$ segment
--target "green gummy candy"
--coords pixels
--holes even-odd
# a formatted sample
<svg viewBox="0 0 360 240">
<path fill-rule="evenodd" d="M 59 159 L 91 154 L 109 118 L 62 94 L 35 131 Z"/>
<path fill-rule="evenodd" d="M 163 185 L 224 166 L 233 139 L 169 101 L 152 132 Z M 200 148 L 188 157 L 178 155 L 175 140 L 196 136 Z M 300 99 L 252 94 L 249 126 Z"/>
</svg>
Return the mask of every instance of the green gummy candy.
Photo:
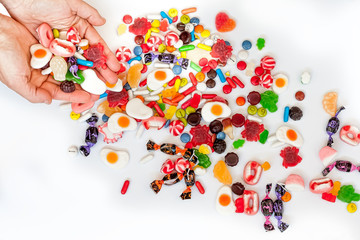
<svg viewBox="0 0 360 240">
<path fill-rule="evenodd" d="M 243 139 L 239 139 L 233 142 L 233 146 L 236 150 L 237 149 L 243 146 L 245 142 L 245 140 Z"/>
<path fill-rule="evenodd" d="M 352 202 L 353 201 L 359 201 L 360 199 L 360 194 L 356 193 L 355 194 L 355 190 L 352 185 L 343 185 L 345 186 L 341 186 L 340 190 L 339 190 L 337 198 L 341 201 L 348 203 Z"/>
<path fill-rule="evenodd" d="M 205 154 L 200 153 L 198 150 L 195 150 L 195 154 L 198 158 L 198 165 L 204 168 L 206 168 L 210 167 L 211 163 L 210 158 Z"/>
<path fill-rule="evenodd" d="M 265 46 L 265 39 L 261 38 L 258 38 L 257 40 L 257 44 L 256 45 L 259 50 L 262 50 Z"/>
<path fill-rule="evenodd" d="M 81 84 L 83 83 L 85 79 L 83 75 L 81 70 L 78 70 L 77 73 L 78 77 L 80 77 L 80 79 L 79 79 L 74 76 L 73 75 L 70 71 L 67 71 L 66 76 L 66 80 L 70 81 L 74 81 L 76 83 Z"/>
<path fill-rule="evenodd" d="M 165 111 L 166 107 L 167 106 L 163 103 L 158 103 L 159 106 L 162 111 Z"/>
<path fill-rule="evenodd" d="M 268 138 L 269 132 L 269 131 L 265 129 L 260 135 L 260 138 L 259 142 L 263 144 L 265 144 Z"/>
<path fill-rule="evenodd" d="M 260 103 L 264 109 L 265 108 L 268 109 L 270 113 L 276 112 L 278 108 L 277 108 L 276 104 L 278 101 L 278 95 L 274 92 L 270 90 L 268 90 L 261 94 L 261 98 Z"/>
</svg>

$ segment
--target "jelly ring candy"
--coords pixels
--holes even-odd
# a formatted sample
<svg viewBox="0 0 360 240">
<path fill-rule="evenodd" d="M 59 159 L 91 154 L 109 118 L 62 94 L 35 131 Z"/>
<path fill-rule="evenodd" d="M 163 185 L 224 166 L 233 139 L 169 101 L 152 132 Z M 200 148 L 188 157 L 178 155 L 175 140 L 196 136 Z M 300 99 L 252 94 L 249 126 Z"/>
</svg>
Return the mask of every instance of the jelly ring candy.
<svg viewBox="0 0 360 240">
<path fill-rule="evenodd" d="M 52 30 L 48 23 L 43 23 L 36 29 L 37 35 L 38 33 L 39 40 L 42 45 L 47 48 L 49 47 L 51 42 L 53 41 L 54 37 L 53 31 Z"/>
<path fill-rule="evenodd" d="M 259 208 L 259 197 L 257 193 L 257 192 L 250 190 L 244 190 L 243 196 L 242 196 L 244 200 L 244 213 L 248 215 L 254 215 L 258 212 Z"/>
<path fill-rule="evenodd" d="M 342 127 L 340 131 L 340 138 L 346 143 L 350 145 L 355 146 L 359 144 L 360 142 L 360 131 L 357 127 L 349 125 L 346 125 Z"/>
<path fill-rule="evenodd" d="M 319 179 L 315 179 L 311 181 L 310 180 L 309 187 L 310 187 L 310 191 L 317 194 L 325 192 L 329 192 L 333 187 L 333 182 L 331 179 L 327 178 L 323 178 Z"/>
<path fill-rule="evenodd" d="M 250 185 L 254 185 L 258 183 L 262 174 L 263 169 L 259 163 L 255 161 L 250 161 L 244 166 L 243 176 L 245 183 L 249 184 Z"/>
<path fill-rule="evenodd" d="M 49 47 L 50 51 L 55 55 L 63 57 L 70 57 L 74 55 L 76 51 L 75 45 L 72 43 L 68 41 L 59 39 L 53 39 L 50 44 Z"/>
</svg>

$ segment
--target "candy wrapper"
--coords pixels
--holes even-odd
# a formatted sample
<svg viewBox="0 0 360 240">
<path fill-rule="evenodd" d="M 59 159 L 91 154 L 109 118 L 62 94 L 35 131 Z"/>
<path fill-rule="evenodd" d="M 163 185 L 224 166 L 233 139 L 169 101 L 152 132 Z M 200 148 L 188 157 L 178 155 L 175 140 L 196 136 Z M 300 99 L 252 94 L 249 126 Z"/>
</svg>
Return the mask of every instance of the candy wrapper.
<svg viewBox="0 0 360 240">
<path fill-rule="evenodd" d="M 148 65 L 149 64 L 150 64 L 156 59 L 163 63 L 174 64 L 178 63 L 185 71 L 188 68 L 189 64 L 189 59 L 183 58 L 179 58 L 179 59 L 173 54 L 165 53 L 158 55 L 152 52 L 151 52 L 144 54 L 144 64 Z"/>
<path fill-rule="evenodd" d="M 97 124 L 98 118 L 94 113 L 90 118 L 85 121 L 90 125 L 87 129 L 86 132 L 85 141 L 86 145 L 80 146 L 79 152 L 80 151 L 84 156 L 88 156 L 90 153 L 90 148 L 94 146 L 97 142 L 98 135 L 99 133 L 97 127 L 95 126 L 96 122 Z"/>
<path fill-rule="evenodd" d="M 331 147 L 333 143 L 332 135 L 334 135 L 338 130 L 340 125 L 340 121 L 337 116 L 341 111 L 345 109 L 346 108 L 342 106 L 336 113 L 335 116 L 329 119 L 328 124 L 326 128 L 326 131 L 329 136 L 327 144 L 327 146 Z"/>
<path fill-rule="evenodd" d="M 269 220 L 274 211 L 274 203 L 271 198 L 270 200 L 269 194 L 272 188 L 272 184 L 271 183 L 266 185 L 266 195 L 264 199 L 262 200 L 261 205 L 261 211 L 264 216 L 265 216 L 266 220 L 264 224 L 264 227 L 266 231 L 271 231 L 275 229 L 273 225 Z"/>
<path fill-rule="evenodd" d="M 191 199 L 191 189 L 192 187 L 195 183 L 195 174 L 193 169 L 187 168 L 184 172 L 184 179 L 186 186 L 186 188 L 180 196 L 183 200 L 187 199 Z"/>
<path fill-rule="evenodd" d="M 278 199 L 274 201 L 274 215 L 275 217 L 278 221 L 278 227 L 281 232 L 284 232 L 289 226 L 287 223 L 283 222 L 282 223 L 283 211 L 283 202 L 281 199 L 281 198 L 286 192 L 285 188 L 281 185 L 280 184 L 276 184 L 275 193 L 277 198 Z"/>
<path fill-rule="evenodd" d="M 159 145 L 154 142 L 150 140 L 146 144 L 148 152 L 149 151 L 159 150 L 169 155 L 174 155 L 178 154 L 182 155 L 183 158 L 188 160 L 190 161 L 197 162 L 197 157 L 194 153 L 194 150 L 185 148 L 186 149 L 182 149 L 178 147 L 174 144 L 166 143 Z"/>
<path fill-rule="evenodd" d="M 327 166 L 322 172 L 323 176 L 325 176 L 329 174 L 334 168 L 336 168 L 340 171 L 342 172 L 346 172 L 359 171 L 360 173 L 360 166 L 357 166 L 348 161 L 342 160 L 338 160 L 333 163 Z"/>
</svg>

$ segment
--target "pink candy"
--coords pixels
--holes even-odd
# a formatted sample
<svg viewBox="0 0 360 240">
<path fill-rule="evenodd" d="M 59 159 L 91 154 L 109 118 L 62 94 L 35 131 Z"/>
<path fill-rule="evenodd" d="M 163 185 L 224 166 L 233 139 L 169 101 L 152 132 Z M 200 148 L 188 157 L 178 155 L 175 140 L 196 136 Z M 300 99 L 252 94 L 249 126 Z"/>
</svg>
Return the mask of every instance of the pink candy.
<svg viewBox="0 0 360 240">
<path fill-rule="evenodd" d="M 332 163 L 332 161 L 335 157 L 337 153 L 338 152 L 334 149 L 328 146 L 326 146 L 322 148 L 319 153 L 319 157 L 322 162 L 325 165 L 323 166 L 327 166 Z"/>
<path fill-rule="evenodd" d="M 348 125 L 346 125 L 342 127 L 340 131 L 340 136 L 341 140 L 348 144 L 353 146 L 357 146 L 360 142 L 360 132 L 358 128 L 354 126 Z"/>
<path fill-rule="evenodd" d="M 183 173 L 186 169 L 190 167 L 190 165 L 189 161 L 182 158 L 178 158 L 175 163 L 175 170 L 179 173 Z"/>
<path fill-rule="evenodd" d="M 285 188 L 291 191 L 300 191 L 304 190 L 305 187 L 303 178 L 300 176 L 296 174 L 292 174 L 288 176 L 285 182 Z"/>
<path fill-rule="evenodd" d="M 115 54 L 115 55 L 118 60 L 118 61 L 122 62 L 126 62 L 130 60 L 131 59 L 132 53 L 130 49 L 124 46 L 119 47 L 116 51 Z"/>
<path fill-rule="evenodd" d="M 258 212 L 259 208 L 259 197 L 257 193 L 257 192 L 250 190 L 244 190 L 244 192 L 241 198 L 243 199 L 243 201 L 244 213 L 248 215 L 254 215 Z"/>
<path fill-rule="evenodd" d="M 172 46 L 176 44 L 179 40 L 179 36 L 174 32 L 171 31 L 165 35 L 165 44 L 168 46 Z"/>
<path fill-rule="evenodd" d="M 169 174 L 170 173 L 174 170 L 175 166 L 172 160 L 169 159 L 167 160 L 163 163 L 161 168 L 161 172 L 165 174 Z"/>
<path fill-rule="evenodd" d="M 169 126 L 169 130 L 170 132 L 173 136 L 177 136 L 183 132 L 185 127 L 184 126 L 183 122 L 179 120 L 175 120 L 171 122 Z"/>
<path fill-rule="evenodd" d="M 310 191 L 314 193 L 319 194 L 326 192 L 329 192 L 333 187 L 333 182 L 331 179 L 327 178 L 322 178 L 320 179 L 315 179 L 313 180 L 309 183 Z"/>
<path fill-rule="evenodd" d="M 243 177 L 245 182 L 250 185 L 254 185 L 257 184 L 260 179 L 262 172 L 263 169 L 259 163 L 255 161 L 250 161 L 244 166 Z"/>
<path fill-rule="evenodd" d="M 275 60 L 273 60 L 275 59 L 269 56 L 266 56 L 261 59 L 261 67 L 266 70 L 270 70 L 274 69 L 274 68 L 276 64 Z"/>
<path fill-rule="evenodd" d="M 42 45 L 47 48 L 49 48 L 50 44 L 54 39 L 53 33 L 51 28 L 48 23 L 43 23 L 36 29 L 37 35 L 38 33 L 39 40 Z"/>
<path fill-rule="evenodd" d="M 74 44 L 79 44 L 81 40 L 80 34 L 79 34 L 78 30 L 74 27 L 70 27 L 68 31 L 67 32 L 66 36 L 67 40 L 68 41 Z"/>
<path fill-rule="evenodd" d="M 57 55 L 63 57 L 70 57 L 74 55 L 76 51 L 75 45 L 72 43 L 68 41 L 59 39 L 55 39 L 50 42 L 49 50 L 55 55 Z"/>
<path fill-rule="evenodd" d="M 150 47 L 151 51 L 157 51 L 160 44 L 162 44 L 162 41 L 160 37 L 156 36 L 152 36 L 148 39 L 147 44 Z"/>
<path fill-rule="evenodd" d="M 273 83 L 273 76 L 272 78 L 271 74 L 267 73 L 265 74 L 264 74 L 260 77 L 260 81 L 259 83 L 262 87 L 267 88 L 267 89 L 271 87 Z"/>
</svg>

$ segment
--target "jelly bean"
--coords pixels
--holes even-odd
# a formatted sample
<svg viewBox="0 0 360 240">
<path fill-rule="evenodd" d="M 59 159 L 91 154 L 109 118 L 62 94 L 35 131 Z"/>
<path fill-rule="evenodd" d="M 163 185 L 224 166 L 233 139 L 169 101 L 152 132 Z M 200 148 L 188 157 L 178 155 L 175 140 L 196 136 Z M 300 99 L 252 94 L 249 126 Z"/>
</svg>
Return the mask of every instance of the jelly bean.
<svg viewBox="0 0 360 240">
<path fill-rule="evenodd" d="M 195 47 L 194 45 L 185 45 L 179 48 L 179 52 L 190 51 L 196 48 Z"/>
<path fill-rule="evenodd" d="M 258 110 L 256 106 L 252 105 L 250 105 L 247 110 L 248 114 L 253 115 L 255 115 L 256 114 Z"/>
<path fill-rule="evenodd" d="M 260 137 L 259 142 L 263 144 L 265 144 L 268 138 L 269 132 L 268 130 L 264 130 L 260 135 Z"/>
<path fill-rule="evenodd" d="M 59 30 L 58 29 L 54 29 L 52 30 L 54 38 L 59 38 L 60 36 Z"/>
<path fill-rule="evenodd" d="M 228 83 L 232 88 L 236 88 L 236 85 L 233 80 L 229 77 L 227 77 L 226 80 Z"/>
<path fill-rule="evenodd" d="M 219 67 L 216 71 L 217 74 L 220 79 L 221 82 L 224 83 L 226 82 L 226 79 L 220 68 Z"/>
<path fill-rule="evenodd" d="M 77 64 L 89 67 L 93 67 L 93 62 L 85 60 L 80 59 L 76 59 Z"/>
<path fill-rule="evenodd" d="M 188 143 L 189 142 L 191 138 L 189 134 L 187 133 L 183 133 L 182 135 L 181 133 L 180 140 L 184 143 Z"/>
<path fill-rule="evenodd" d="M 242 46 L 244 50 L 247 50 L 251 49 L 252 45 L 252 44 L 249 40 L 245 40 L 244 42 L 243 40 Z"/>
<path fill-rule="evenodd" d="M 240 79 L 235 76 L 233 76 L 232 79 L 237 85 L 239 85 L 240 88 L 244 88 L 245 86 Z"/>
<path fill-rule="evenodd" d="M 163 11 L 160 12 L 161 17 L 167 19 L 170 25 L 172 22 L 173 22 L 171 18 Z"/>
<path fill-rule="evenodd" d="M 288 122 L 289 118 L 289 111 L 290 111 L 288 106 L 287 105 L 284 109 L 284 113 L 283 120 L 284 122 Z"/>
<path fill-rule="evenodd" d="M 226 95 L 227 94 L 231 93 L 232 89 L 233 88 L 229 85 L 224 85 L 223 87 L 223 91 Z"/>
<path fill-rule="evenodd" d="M 199 48 L 207 51 L 211 51 L 212 50 L 211 46 L 208 46 L 204 44 L 200 43 L 196 46 Z"/>
<path fill-rule="evenodd" d="M 123 185 L 121 190 L 121 194 L 124 194 L 122 195 L 126 194 L 127 190 L 128 190 L 129 184 L 130 183 L 129 180 L 126 180 Z"/>
<path fill-rule="evenodd" d="M 200 193 L 203 194 L 205 193 L 205 191 L 202 185 L 199 181 L 196 181 L 195 184 Z"/>
<path fill-rule="evenodd" d="M 186 14 L 193 13 L 197 11 L 197 8 L 195 7 L 190 7 L 192 8 L 187 8 L 182 10 L 181 13 L 185 15 Z"/>
<path fill-rule="evenodd" d="M 192 61 L 191 60 L 190 67 L 196 71 L 197 72 L 201 72 L 201 67 L 197 65 L 197 64 Z"/>
</svg>

